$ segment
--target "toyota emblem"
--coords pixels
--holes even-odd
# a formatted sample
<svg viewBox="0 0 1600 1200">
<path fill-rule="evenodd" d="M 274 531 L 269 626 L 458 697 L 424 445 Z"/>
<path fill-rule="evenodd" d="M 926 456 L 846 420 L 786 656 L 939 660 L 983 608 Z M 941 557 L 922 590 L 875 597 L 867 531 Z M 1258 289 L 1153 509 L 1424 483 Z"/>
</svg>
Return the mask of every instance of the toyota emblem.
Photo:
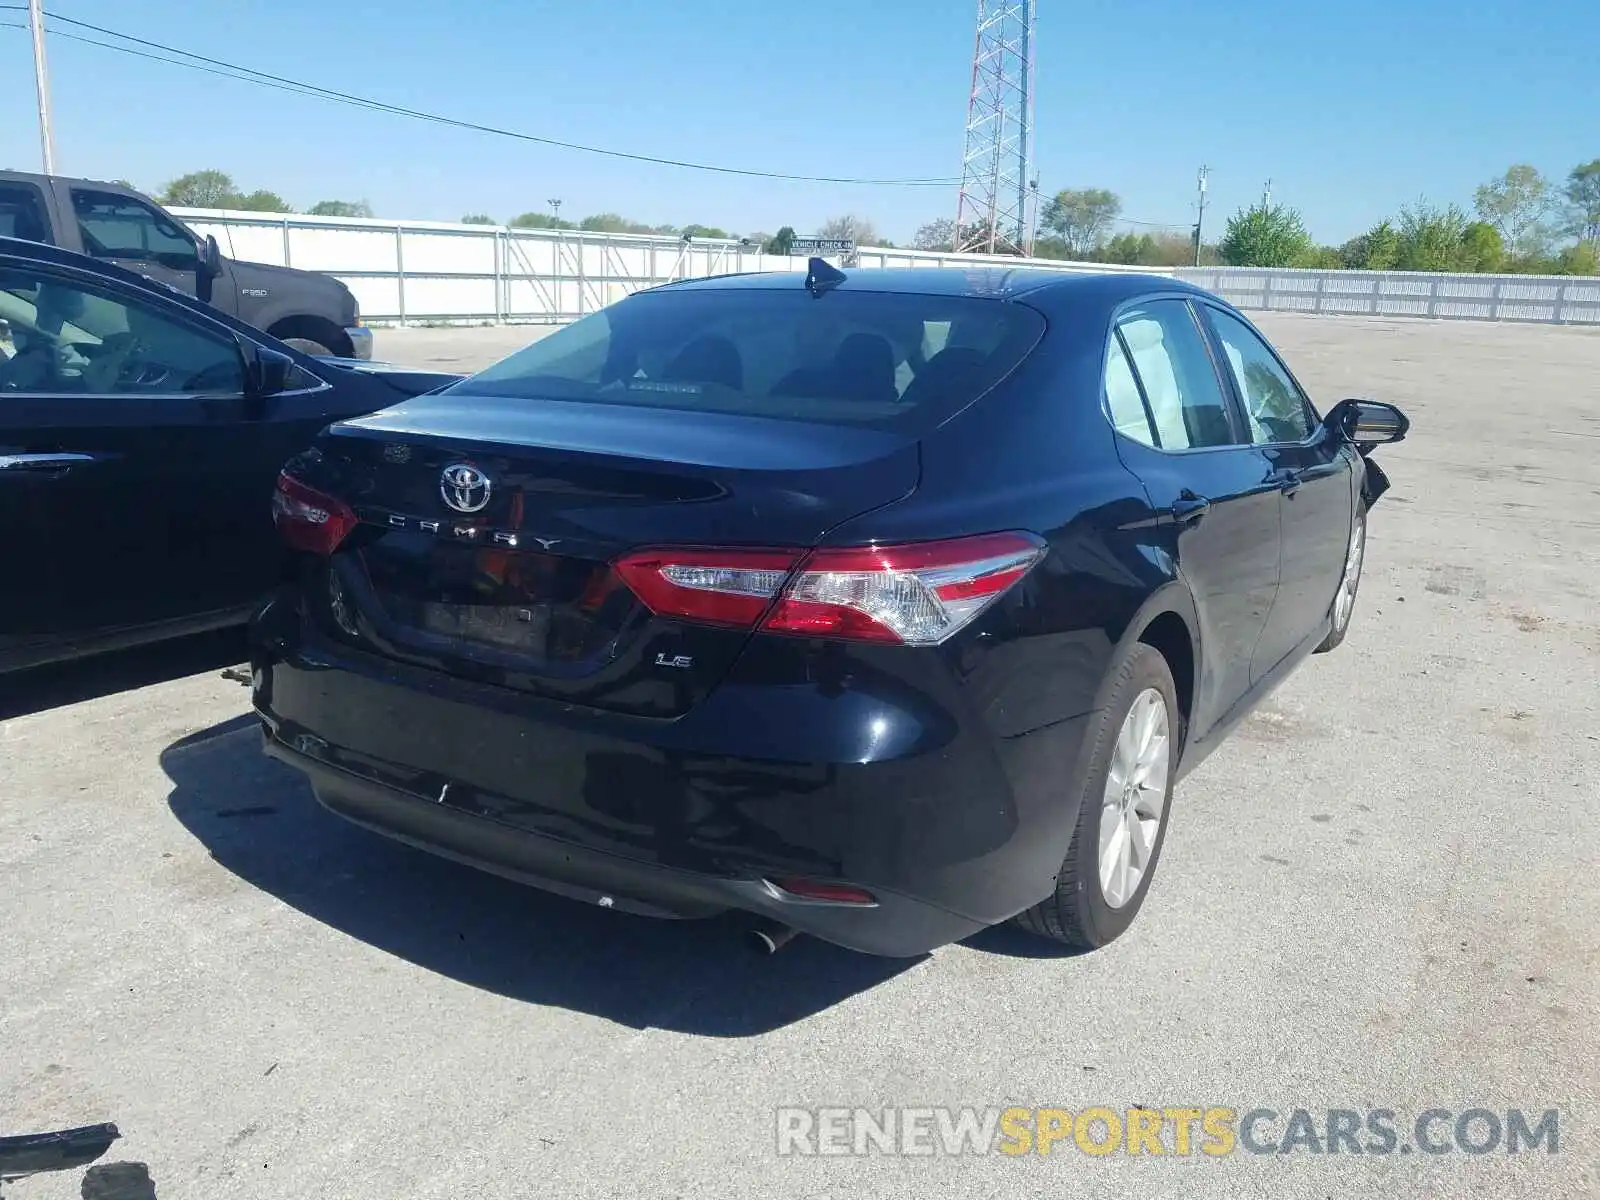
<svg viewBox="0 0 1600 1200">
<path fill-rule="evenodd" d="M 469 464 L 459 463 L 446 467 L 441 474 L 440 493 L 445 504 L 454 511 L 467 514 L 480 512 L 488 505 L 492 491 L 491 480 L 482 470 Z"/>
</svg>

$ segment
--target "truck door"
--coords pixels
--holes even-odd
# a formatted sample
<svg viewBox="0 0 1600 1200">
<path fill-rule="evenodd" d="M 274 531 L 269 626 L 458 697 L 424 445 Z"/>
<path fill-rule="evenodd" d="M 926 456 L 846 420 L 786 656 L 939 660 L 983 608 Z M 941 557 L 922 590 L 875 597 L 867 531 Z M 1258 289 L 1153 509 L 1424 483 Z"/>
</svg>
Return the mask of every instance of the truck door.
<svg viewBox="0 0 1600 1200">
<path fill-rule="evenodd" d="M 214 280 L 202 270 L 201 250 L 194 236 L 156 206 L 130 194 L 75 184 L 57 185 L 68 193 L 62 210 L 75 221 L 84 254 L 134 271 L 230 312 L 235 310 L 235 296 L 223 279 Z"/>
</svg>

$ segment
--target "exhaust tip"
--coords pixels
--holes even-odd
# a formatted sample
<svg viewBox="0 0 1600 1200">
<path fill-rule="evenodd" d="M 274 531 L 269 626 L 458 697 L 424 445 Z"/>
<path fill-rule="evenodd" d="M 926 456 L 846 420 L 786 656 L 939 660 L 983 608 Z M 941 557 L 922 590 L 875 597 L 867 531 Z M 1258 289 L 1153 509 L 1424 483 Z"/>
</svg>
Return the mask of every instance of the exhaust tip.
<svg viewBox="0 0 1600 1200">
<path fill-rule="evenodd" d="M 748 942 L 760 955 L 767 956 L 775 954 L 797 936 L 797 931 L 793 928 L 776 922 L 764 921 L 749 929 Z"/>
</svg>

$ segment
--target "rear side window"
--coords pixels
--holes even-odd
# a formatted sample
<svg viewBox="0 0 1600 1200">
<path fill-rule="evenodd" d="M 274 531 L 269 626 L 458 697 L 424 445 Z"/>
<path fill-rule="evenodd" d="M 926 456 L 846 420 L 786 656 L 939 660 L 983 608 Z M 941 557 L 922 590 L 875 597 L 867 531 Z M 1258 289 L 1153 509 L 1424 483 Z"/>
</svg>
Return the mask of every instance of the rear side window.
<svg viewBox="0 0 1600 1200">
<path fill-rule="evenodd" d="M 816 423 L 928 429 L 968 404 L 1009 374 L 1037 344 L 1046 326 L 1039 312 L 1012 302 L 981 298 L 834 290 L 814 299 L 796 276 L 793 289 L 666 290 L 637 295 L 572 324 L 449 389 L 450 393 L 591 401 L 657 409 L 728 412 Z"/>
<path fill-rule="evenodd" d="M 42 201 L 39 190 L 31 185 L 0 185 L 0 236 L 39 242 L 48 241 Z"/>
<path fill-rule="evenodd" d="M 1169 451 L 1227 446 L 1235 441 L 1222 388 L 1200 329 L 1186 302 L 1161 300 L 1143 304 L 1120 317 L 1115 326 L 1139 384 L 1157 447 Z M 1123 419 L 1113 409 L 1113 418 L 1121 429 Z M 1110 393 L 1113 381 L 1108 378 L 1107 389 Z M 1137 439 L 1149 443 L 1148 435 Z M 1131 415 L 1131 405 L 1123 408 Z"/>
</svg>

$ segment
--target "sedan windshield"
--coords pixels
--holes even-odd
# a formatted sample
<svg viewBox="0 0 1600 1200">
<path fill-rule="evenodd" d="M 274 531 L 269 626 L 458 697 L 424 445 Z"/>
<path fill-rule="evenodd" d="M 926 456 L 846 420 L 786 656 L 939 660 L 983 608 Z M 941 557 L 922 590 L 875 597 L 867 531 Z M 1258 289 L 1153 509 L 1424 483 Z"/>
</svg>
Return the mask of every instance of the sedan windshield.
<svg viewBox="0 0 1600 1200">
<path fill-rule="evenodd" d="M 1044 331 L 1044 319 L 1036 310 L 1004 300 L 917 294 L 834 291 L 813 298 L 797 280 L 794 289 L 661 290 L 631 297 L 560 330 L 447 390 L 447 394 L 508 396 L 599 402 L 664 409 L 730 412 L 809 422 L 901 429 L 930 429 L 986 392 L 1014 369 L 1033 348 Z"/>
</svg>

